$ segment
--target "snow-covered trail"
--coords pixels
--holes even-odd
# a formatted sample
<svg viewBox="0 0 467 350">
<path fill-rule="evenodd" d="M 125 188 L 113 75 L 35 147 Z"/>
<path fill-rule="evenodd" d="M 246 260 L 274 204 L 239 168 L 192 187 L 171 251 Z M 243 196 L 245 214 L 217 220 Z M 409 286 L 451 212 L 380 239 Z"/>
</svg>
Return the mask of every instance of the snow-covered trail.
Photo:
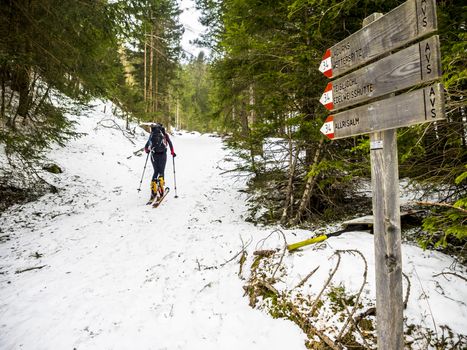
<svg viewBox="0 0 467 350">
<path fill-rule="evenodd" d="M 106 115 L 95 111 L 89 118 L 81 118 L 79 130 L 89 134 L 71 143 L 64 149 L 56 149 L 51 156 L 65 171 L 54 180 L 62 190 L 59 196 L 49 195 L 14 210 L 1 217 L 2 234 L 10 239 L 0 244 L 0 349 L 304 349 L 304 336 L 291 322 L 273 319 L 263 313 L 249 308 L 247 298 L 242 297 L 242 281 L 237 277 L 238 265 L 234 262 L 218 267 L 239 252 L 242 246 L 240 235 L 249 238 L 251 226 L 242 221 L 241 214 L 244 209 L 236 188 L 235 179 L 221 175 L 225 153 L 220 139 L 196 134 L 176 135 L 172 137 L 177 155 L 176 160 L 178 198 L 171 192 L 167 199 L 157 210 L 145 206 L 152 166 L 148 164 L 141 194 L 137 190 L 146 156 L 136 157 L 131 153 L 145 144 L 146 136 L 138 136 L 133 146 L 117 129 L 94 127 Z M 167 183 L 173 189 L 173 162 L 169 155 L 166 170 Z M 40 265 L 45 267 L 20 273 L 15 272 Z"/>
<path fill-rule="evenodd" d="M 188 350 L 260 349 L 305 349 L 305 336 L 295 323 L 281 319 L 274 319 L 265 312 L 252 309 L 243 295 L 244 280 L 239 277 L 238 257 L 232 260 L 246 242 L 251 242 L 242 277 L 247 277 L 253 258 L 251 253 L 257 249 L 283 249 L 283 241 L 280 235 L 269 236 L 275 228 L 259 227 L 245 222 L 245 194 L 238 191 L 246 185 L 225 171 L 234 167 L 220 139 L 206 135 L 182 133 L 172 137 L 176 153 L 176 173 L 179 199 L 174 198 L 172 157 L 168 157 L 165 178 L 172 191 L 158 209 L 152 209 L 144 204 L 148 198 L 152 166 L 148 163 L 141 193 L 137 192 L 146 155 L 136 156 L 132 153 L 144 146 L 147 135 L 141 129 L 131 143 L 117 128 L 104 127 L 124 123 L 99 106 L 78 118 L 78 130 L 86 135 L 52 151 L 49 157 L 65 170 L 59 175 L 43 174 L 60 189 L 59 194 L 49 194 L 32 203 L 13 206 L 0 216 L 0 349 L 123 349 Z M 435 325 L 447 325 L 457 334 L 465 334 L 467 315 L 467 290 L 461 278 L 439 274 L 445 271 L 453 271 L 460 276 L 467 276 L 464 267 L 453 264 L 453 259 L 445 255 L 403 244 L 403 269 L 411 281 L 408 306 L 404 313 L 407 323 L 433 329 Z M 312 297 L 318 294 L 336 263 L 335 250 L 359 250 L 368 262 L 368 277 L 362 297 L 365 308 L 375 304 L 373 236 L 366 232 L 349 232 L 331 239 L 319 247 L 308 247 L 297 253 L 285 255 L 282 262 L 285 272 L 274 286 L 280 291 L 291 290 L 313 269 L 320 267 L 300 293 Z M 345 286 L 346 292 L 355 294 L 361 287 L 364 268 L 360 257 L 346 253 L 332 283 Z M 324 315 L 316 324 L 331 337 L 337 335 L 342 323 L 337 314 Z M 290 243 L 309 238 L 313 232 L 295 229 L 283 231 Z"/>
</svg>

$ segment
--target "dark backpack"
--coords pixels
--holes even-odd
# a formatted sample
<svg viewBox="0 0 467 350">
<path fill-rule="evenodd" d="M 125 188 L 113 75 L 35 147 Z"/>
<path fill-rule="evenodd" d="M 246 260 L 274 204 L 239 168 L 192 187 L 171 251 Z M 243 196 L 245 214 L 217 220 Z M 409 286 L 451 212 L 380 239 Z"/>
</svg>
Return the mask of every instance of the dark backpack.
<svg viewBox="0 0 467 350">
<path fill-rule="evenodd" d="M 156 126 L 151 129 L 151 150 L 156 153 L 162 153 L 166 152 L 167 145 L 163 127 L 159 126 Z"/>
</svg>

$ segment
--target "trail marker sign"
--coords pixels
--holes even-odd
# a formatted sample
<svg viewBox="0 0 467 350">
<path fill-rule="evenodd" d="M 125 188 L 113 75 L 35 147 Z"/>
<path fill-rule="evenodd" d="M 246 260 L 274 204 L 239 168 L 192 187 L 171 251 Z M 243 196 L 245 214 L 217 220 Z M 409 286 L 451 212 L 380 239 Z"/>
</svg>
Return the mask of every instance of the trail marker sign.
<svg viewBox="0 0 467 350">
<path fill-rule="evenodd" d="M 440 45 L 438 36 L 432 36 L 431 38 L 424 40 L 409 47 L 350 73 L 340 78 L 334 80 L 327 85 L 320 101 L 328 110 L 334 111 L 363 103 L 376 98 L 393 92 L 397 92 L 416 85 L 433 81 L 440 78 L 442 74 L 440 61 Z"/>
<path fill-rule="evenodd" d="M 389 98 L 329 116 L 328 116 L 323 125 L 321 132 L 330 139 L 338 139 L 391 129 L 419 124 L 429 122 L 444 120 L 444 96 L 442 84 L 438 83 L 433 85 L 404 94 Z"/>
<path fill-rule="evenodd" d="M 320 131 L 330 139 L 337 139 L 364 134 L 370 134 L 370 148 L 374 227 L 377 330 L 379 350 L 404 349 L 403 324 L 401 237 L 397 143 L 397 128 L 444 119 L 445 115 L 443 86 L 433 82 L 441 76 L 439 38 L 434 36 L 420 40 L 437 30 L 436 0 L 409 0 L 385 15 L 373 14 L 365 19 L 363 28 L 327 50 L 319 67 L 320 71 L 329 78 L 341 77 L 327 84 L 320 101 L 328 110 L 338 112 L 327 117 Z M 403 93 L 410 87 L 428 83 L 432 85 Z M 405 48 L 400 48 L 417 41 L 421 41 Z"/>
<path fill-rule="evenodd" d="M 399 48 L 411 42 L 437 30 L 436 11 L 436 5 L 434 0 L 410 0 L 389 12 L 384 16 L 366 26 L 330 48 L 325 52 L 319 69 L 323 74 L 329 78 L 333 78 L 343 74 L 383 55 L 388 52 Z"/>
</svg>

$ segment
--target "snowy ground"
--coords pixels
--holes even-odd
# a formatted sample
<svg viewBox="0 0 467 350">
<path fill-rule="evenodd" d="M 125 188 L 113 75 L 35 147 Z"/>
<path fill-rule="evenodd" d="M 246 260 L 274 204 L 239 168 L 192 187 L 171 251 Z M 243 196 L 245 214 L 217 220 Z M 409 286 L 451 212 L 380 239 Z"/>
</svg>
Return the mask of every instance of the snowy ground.
<svg viewBox="0 0 467 350">
<path fill-rule="evenodd" d="M 49 157 L 64 169 L 64 173 L 49 178 L 60 190 L 58 195 L 50 194 L 33 203 L 12 207 L 0 217 L 0 349 L 268 349 L 305 349 L 305 336 L 294 323 L 281 319 L 274 319 L 265 312 L 249 308 L 243 289 L 246 280 L 239 278 L 238 258 L 231 260 L 242 248 L 242 243 L 252 241 L 248 248 L 250 258 L 254 249 L 283 248 L 282 237 L 276 234 L 262 242 L 275 228 L 259 227 L 245 222 L 245 195 L 237 191 L 245 186 L 236 178 L 223 172 L 235 165 L 223 159 L 228 154 L 219 138 L 196 134 L 180 133 L 171 137 L 175 147 L 178 199 L 172 191 L 167 199 L 157 210 L 146 206 L 151 168 L 148 164 L 142 191 L 137 192 L 145 157 L 132 154 L 144 145 L 147 137 L 141 130 L 132 143 L 118 129 L 96 126 L 103 118 L 116 119 L 99 104 L 92 113 L 80 117 L 78 130 L 87 135 L 53 151 Z M 451 267 L 452 259 L 441 254 L 423 251 L 416 247 L 404 246 L 404 270 L 411 280 L 411 291 L 406 316 L 409 323 L 423 324 L 429 327 L 448 325 L 456 333 L 465 334 L 467 315 L 467 295 L 466 282 L 452 275 L 433 276 Z M 315 294 L 335 264 L 333 254 L 336 249 L 359 249 L 366 257 L 369 268 L 365 296 L 368 301 L 374 298 L 373 237 L 365 232 L 352 232 L 329 240 L 321 249 L 308 248 L 283 258 L 289 274 L 281 282 L 284 288 L 295 285 L 313 268 L 320 266 L 308 291 Z M 362 281 L 363 266 L 356 256 L 344 256 L 335 278 L 350 291 L 359 289 Z M 294 230 L 285 232 L 288 241 L 293 242 L 310 237 L 311 232 Z M 173 167 L 169 155 L 165 178 L 173 191 Z M 465 271 L 458 266 L 449 271 L 465 276 Z"/>
</svg>

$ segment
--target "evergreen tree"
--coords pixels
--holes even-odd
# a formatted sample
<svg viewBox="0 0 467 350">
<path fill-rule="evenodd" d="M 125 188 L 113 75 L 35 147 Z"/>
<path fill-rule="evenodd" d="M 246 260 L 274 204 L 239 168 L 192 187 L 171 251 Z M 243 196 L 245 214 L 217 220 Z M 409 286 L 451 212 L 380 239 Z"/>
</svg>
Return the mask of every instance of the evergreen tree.
<svg viewBox="0 0 467 350">
<path fill-rule="evenodd" d="M 324 2 L 316 0 L 284 0 L 272 2 L 232 0 L 218 1 L 198 0 L 197 3 L 203 14 L 203 23 L 211 26 L 202 40 L 210 41 L 217 54 L 213 63 L 213 76 L 216 80 L 219 105 L 216 111 L 224 116 L 225 126 L 234 132 L 241 145 L 248 150 L 251 167 L 259 179 L 265 177 L 265 169 L 259 164 L 263 140 L 267 137 L 280 137 L 288 141 L 288 166 L 281 164 L 267 176 L 278 181 L 268 192 L 275 191 L 286 183 L 283 193 L 286 197 L 282 205 L 269 208 L 269 216 L 299 222 L 312 213 L 321 213 L 322 218 L 332 213 L 340 218 L 345 198 L 355 198 L 352 192 L 358 176 L 369 177 L 369 141 L 365 136 L 330 142 L 324 140 L 318 131 L 327 113 L 318 101 L 326 84 L 326 79 L 316 70 L 325 50 L 361 28 L 363 19 L 374 12 L 386 13 L 405 1 L 400 0 L 384 1 L 361 0 L 337 2 Z M 457 1 L 443 1 L 438 4 L 438 15 L 445 73 L 443 78 L 447 91 L 448 123 L 400 129 L 399 134 L 401 175 L 428 182 L 435 188 L 449 184 L 452 202 L 465 197 L 465 183 L 455 181 L 463 172 L 466 161 L 465 142 L 465 47 L 465 7 Z"/>
<path fill-rule="evenodd" d="M 210 64 L 205 60 L 204 52 L 202 50 L 197 57 L 182 65 L 179 74 L 179 82 L 180 86 L 177 89 L 177 99 L 179 103 L 179 127 L 189 130 L 197 130 L 202 132 L 211 131 L 215 131 L 222 132 L 222 126 L 214 114 L 215 101 L 213 99 L 213 92 L 215 88 L 212 84 Z"/>
<path fill-rule="evenodd" d="M 19 173 L 30 173 L 52 143 L 64 144 L 67 139 L 76 135 L 59 102 L 61 96 L 65 95 L 75 101 L 86 103 L 94 96 L 109 99 L 122 109 L 129 119 L 131 113 L 140 118 L 156 119 L 155 109 L 150 110 L 151 115 L 147 114 L 149 103 L 159 110 L 164 122 L 169 122 L 170 86 L 177 68 L 180 51 L 180 39 L 183 31 L 178 21 L 179 9 L 175 0 L 158 1 L 154 0 L 108 1 L 7 0 L 0 3 L 0 141 L 11 162 L 19 158 L 20 166 L 15 170 Z M 147 86 L 143 83 L 145 74 L 143 67 L 144 45 L 147 40 L 148 27 L 159 30 L 153 36 L 158 42 L 151 47 L 157 58 L 152 67 L 154 87 L 149 101 L 143 92 Z M 2 172 L 7 170 L 2 165 Z"/>
</svg>

